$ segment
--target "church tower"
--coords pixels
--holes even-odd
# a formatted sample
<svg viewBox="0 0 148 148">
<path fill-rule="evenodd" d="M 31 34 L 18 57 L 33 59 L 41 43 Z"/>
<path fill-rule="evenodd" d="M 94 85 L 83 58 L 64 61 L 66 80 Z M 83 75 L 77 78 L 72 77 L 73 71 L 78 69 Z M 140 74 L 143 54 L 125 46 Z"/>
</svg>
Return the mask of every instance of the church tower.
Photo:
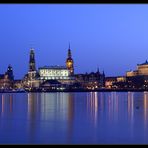
<svg viewBox="0 0 148 148">
<path fill-rule="evenodd" d="M 9 79 L 12 80 L 14 80 L 13 70 L 11 65 L 9 63 L 7 70 L 6 74 L 7 74 Z"/>
<path fill-rule="evenodd" d="M 39 89 L 39 83 L 40 83 L 38 79 L 39 77 L 36 67 L 35 57 L 35 53 L 33 48 L 30 48 L 29 58 L 28 62 L 29 60 L 28 64 L 29 63 L 28 69 L 28 73 L 24 76 L 23 83 L 25 89 L 29 91 L 31 91 L 35 89 L 35 91 L 38 87 Z"/>
<path fill-rule="evenodd" d="M 32 48 L 30 49 L 30 53 L 29 66 L 29 72 L 36 71 L 35 60 L 35 56 L 34 49 Z"/>
<path fill-rule="evenodd" d="M 73 66 L 74 64 L 71 53 L 70 44 L 69 45 L 68 54 L 68 58 L 66 60 L 66 66 L 68 70 L 69 70 L 71 75 L 75 74 L 74 73 L 74 67 Z"/>
<path fill-rule="evenodd" d="M 36 68 L 35 57 L 35 53 L 33 48 L 30 49 L 29 63 L 29 67 L 28 76 L 29 80 L 32 80 L 36 78 L 36 73 L 37 75 Z"/>
</svg>

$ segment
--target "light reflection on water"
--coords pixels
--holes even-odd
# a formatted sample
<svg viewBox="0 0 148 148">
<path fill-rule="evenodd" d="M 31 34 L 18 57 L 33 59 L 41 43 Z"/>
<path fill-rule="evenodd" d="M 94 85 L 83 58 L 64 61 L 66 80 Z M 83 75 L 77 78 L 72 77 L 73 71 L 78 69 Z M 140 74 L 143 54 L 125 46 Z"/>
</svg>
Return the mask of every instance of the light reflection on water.
<svg viewBox="0 0 148 148">
<path fill-rule="evenodd" d="M 19 93 L 10 93 L 0 94 L 0 142 L 5 144 L 10 143 L 21 143 L 25 144 L 32 143 L 39 144 L 37 143 L 46 144 L 69 144 L 73 144 L 77 143 L 84 144 L 106 144 L 110 143 L 121 144 L 127 143 L 137 144 L 141 144 L 148 143 L 148 92 L 88 92 L 86 93 Z"/>
</svg>

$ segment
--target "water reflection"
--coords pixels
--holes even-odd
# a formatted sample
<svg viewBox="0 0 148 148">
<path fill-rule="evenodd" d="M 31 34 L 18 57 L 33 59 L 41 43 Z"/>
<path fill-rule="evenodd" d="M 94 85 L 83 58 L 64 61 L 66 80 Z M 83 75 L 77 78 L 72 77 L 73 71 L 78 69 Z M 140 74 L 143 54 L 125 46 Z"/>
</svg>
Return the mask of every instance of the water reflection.
<svg viewBox="0 0 148 148">
<path fill-rule="evenodd" d="M 97 121 L 98 107 L 98 93 L 96 92 L 89 92 L 91 93 L 87 93 L 87 110 L 88 114 L 90 114 L 91 119 L 94 123 L 95 126 Z"/>
<path fill-rule="evenodd" d="M 88 93 L 44 93 L 4 94 L 0 94 L 0 143 L 5 142 L 11 143 L 13 141 L 20 141 L 26 143 L 86 143 L 139 143 L 147 143 L 148 139 L 148 92 L 90 92 Z M 2 137 L 7 137 L 5 139 Z"/>
<path fill-rule="evenodd" d="M 131 122 L 132 123 L 133 123 L 134 111 L 134 93 L 132 92 L 128 92 L 128 99 L 127 97 L 128 101 L 128 118 Z"/>
<path fill-rule="evenodd" d="M 118 120 L 118 103 L 119 97 L 117 92 L 111 92 L 108 97 L 108 107 L 107 105 L 108 109 L 108 118 L 111 123 L 113 120 Z"/>
<path fill-rule="evenodd" d="M 102 118 L 106 120 L 107 120 L 108 124 L 110 122 L 116 121 L 118 120 L 119 106 L 119 98 L 120 96 L 115 92 L 108 93 L 98 92 L 89 92 L 91 93 L 87 93 L 87 112 L 90 117 L 91 121 L 93 122 L 96 127 L 97 125 L 97 121 L 101 122 Z"/>
<path fill-rule="evenodd" d="M 132 125 L 133 123 L 134 125 L 134 121 L 137 115 L 138 116 L 140 117 L 138 118 L 142 118 L 142 116 L 144 120 L 144 124 L 145 128 L 147 126 L 148 114 L 148 92 L 144 91 L 146 92 L 137 93 L 133 92 L 128 92 L 128 118 Z"/>
<path fill-rule="evenodd" d="M 128 112 L 128 118 L 130 129 L 130 135 L 132 139 L 133 137 L 133 130 L 134 126 L 133 128 L 134 124 L 134 92 L 128 92 L 128 99 L 127 97 L 128 104 L 127 102 L 128 106 L 127 108 L 128 108 L 127 114 Z"/>
<path fill-rule="evenodd" d="M 6 94 L 8 95 L 2 94 L 1 97 L 1 114 L 3 115 L 5 113 L 11 113 L 13 110 L 13 95 L 11 94 Z"/>
<path fill-rule="evenodd" d="M 73 94 L 69 93 L 42 93 L 40 96 L 41 103 L 40 107 L 41 105 L 41 118 L 45 120 L 53 119 L 55 118 L 61 120 L 68 120 L 68 118 L 73 118 L 71 117 L 73 114 Z"/>
<path fill-rule="evenodd" d="M 73 128 L 74 124 L 73 126 L 74 122 L 73 124 L 74 120 L 74 110 L 75 112 L 74 107 L 74 94 L 72 94 L 68 93 L 68 123 L 66 124 L 68 124 L 67 141 L 68 143 L 72 143 Z"/>
<path fill-rule="evenodd" d="M 28 110 L 28 116 L 27 114 L 28 121 L 28 125 L 29 139 L 29 143 L 32 143 L 34 141 L 37 131 L 38 125 L 37 127 L 38 123 L 38 118 L 40 115 L 40 106 L 41 102 L 39 101 L 41 101 L 39 97 L 39 94 L 37 93 L 29 93 L 27 94 L 28 96 L 27 100 L 28 108 L 27 106 Z"/>
<path fill-rule="evenodd" d="M 148 118 L 147 115 L 148 117 L 148 92 L 144 92 L 144 125 L 145 129 L 147 126 L 148 120 L 147 122 Z"/>
<path fill-rule="evenodd" d="M 30 139 L 30 143 L 33 143 L 37 135 L 36 132 L 40 129 L 46 132 L 54 132 L 56 126 L 56 129 L 60 128 L 66 130 L 67 132 L 67 141 L 70 142 L 71 140 L 72 131 L 73 127 L 74 111 L 74 97 L 72 93 L 28 93 L 28 120 L 29 118 L 28 127 Z M 46 135 L 42 135 L 43 138 Z"/>
<path fill-rule="evenodd" d="M 40 110 L 40 106 L 41 102 L 40 103 L 41 99 L 39 98 L 39 94 L 37 93 L 28 93 L 28 100 L 27 98 L 28 106 L 28 119 L 34 120 L 38 114 Z"/>
</svg>

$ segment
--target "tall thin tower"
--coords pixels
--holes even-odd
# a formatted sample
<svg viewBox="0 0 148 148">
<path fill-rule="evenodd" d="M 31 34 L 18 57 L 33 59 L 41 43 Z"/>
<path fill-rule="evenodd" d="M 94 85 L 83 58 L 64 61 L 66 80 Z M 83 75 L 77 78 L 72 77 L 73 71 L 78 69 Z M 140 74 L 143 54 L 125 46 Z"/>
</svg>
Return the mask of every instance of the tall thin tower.
<svg viewBox="0 0 148 148">
<path fill-rule="evenodd" d="M 69 70 L 71 75 L 75 74 L 74 73 L 74 65 L 73 67 L 74 63 L 72 57 L 70 46 L 70 42 L 69 44 L 68 54 L 68 58 L 66 60 L 66 66 L 68 70 Z"/>
<path fill-rule="evenodd" d="M 35 57 L 34 49 L 32 48 L 31 47 L 30 52 L 29 65 L 29 72 L 36 71 Z"/>
</svg>

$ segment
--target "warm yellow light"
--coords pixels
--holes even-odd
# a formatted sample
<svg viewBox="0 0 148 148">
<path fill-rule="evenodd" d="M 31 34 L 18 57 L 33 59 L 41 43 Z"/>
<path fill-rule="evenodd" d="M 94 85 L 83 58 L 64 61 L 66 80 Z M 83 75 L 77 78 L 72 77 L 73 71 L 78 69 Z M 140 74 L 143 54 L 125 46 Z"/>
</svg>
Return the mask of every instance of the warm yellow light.
<svg viewBox="0 0 148 148">
<path fill-rule="evenodd" d="M 71 62 L 68 62 L 68 63 L 69 68 L 72 64 Z"/>
</svg>

